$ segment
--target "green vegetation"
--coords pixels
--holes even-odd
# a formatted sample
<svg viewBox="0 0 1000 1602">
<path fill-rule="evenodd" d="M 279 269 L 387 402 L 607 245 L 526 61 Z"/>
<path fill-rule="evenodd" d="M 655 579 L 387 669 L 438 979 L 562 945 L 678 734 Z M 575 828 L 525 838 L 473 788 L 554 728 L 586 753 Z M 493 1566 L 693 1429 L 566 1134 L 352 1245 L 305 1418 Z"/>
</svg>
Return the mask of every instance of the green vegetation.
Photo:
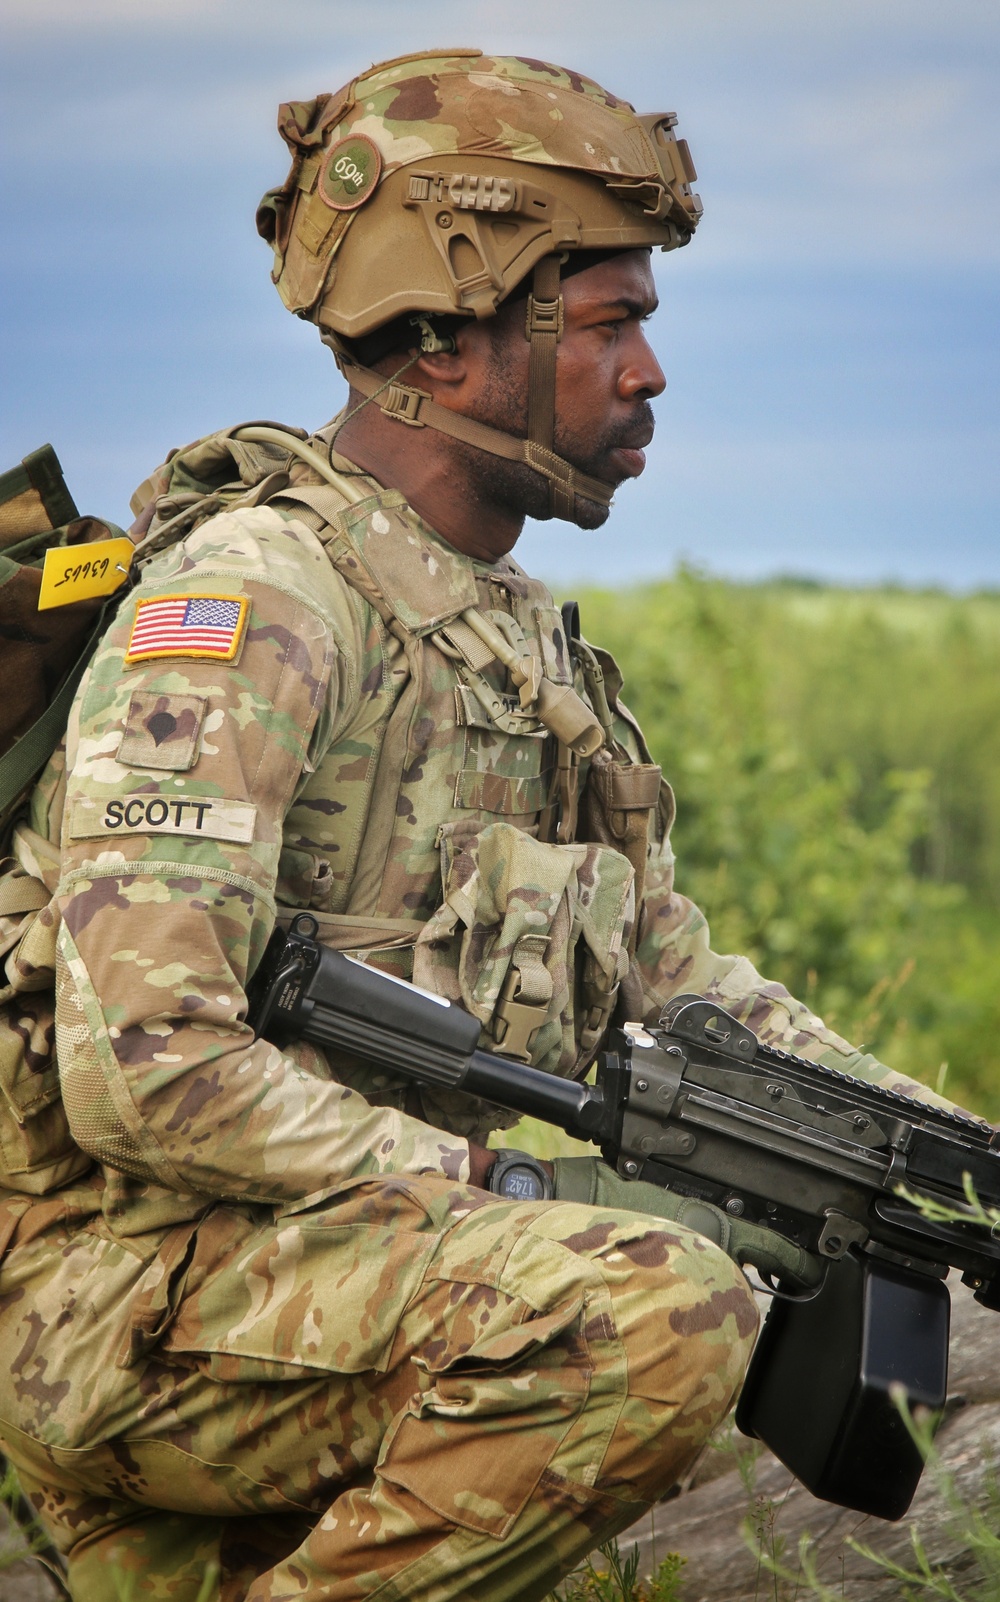
<svg viewBox="0 0 1000 1602">
<path fill-rule="evenodd" d="M 984 1505 L 972 1505 L 960 1494 L 953 1474 L 943 1464 L 934 1444 L 934 1416 L 926 1412 L 911 1414 L 901 1393 L 897 1400 L 947 1511 L 948 1525 L 960 1554 L 961 1579 L 929 1557 L 918 1527 L 910 1528 L 912 1562 L 900 1562 L 850 1537 L 844 1544 L 873 1567 L 872 1580 L 880 1573 L 896 1581 L 901 1602 L 1000 1602 L 1000 1482 L 993 1464 L 987 1476 Z M 737 1452 L 737 1464 L 748 1504 L 741 1531 L 756 1564 L 752 1602 L 844 1602 L 843 1580 L 830 1584 L 819 1575 L 818 1544 L 807 1532 L 800 1537 L 794 1559 L 787 1552 L 788 1542 L 780 1530 L 782 1504 L 756 1491 L 756 1470 L 760 1447 Z M 640 1553 L 637 1545 L 624 1557 L 613 1539 L 566 1580 L 546 1602 L 679 1602 L 685 1558 L 670 1553 L 648 1581 L 639 1577 Z M 734 1450 L 724 1430 L 714 1443 L 719 1450 Z"/>
<path fill-rule="evenodd" d="M 1000 1121 L 1000 785 L 1000 595 L 963 598 L 889 590 L 853 592 L 795 583 L 740 585 L 685 572 L 635 591 L 579 593 L 585 635 L 613 652 L 625 677 L 625 697 L 678 796 L 676 885 L 707 913 L 715 950 L 746 954 L 766 977 L 782 981 L 851 1041 L 984 1116 Z M 542 1155 L 586 1148 L 526 1119 L 506 1139 Z"/>
<path fill-rule="evenodd" d="M 38 1522 L 32 1508 L 23 1493 L 15 1471 L 5 1459 L 0 1456 L 0 1576 L 28 1559 L 34 1558 L 50 1575 L 59 1594 L 68 1597 L 64 1583 L 62 1561 L 52 1546 L 49 1536 Z"/>
<path fill-rule="evenodd" d="M 962 598 L 888 590 L 852 592 L 792 583 L 741 585 L 682 572 L 676 578 L 632 591 L 584 593 L 580 598 L 585 635 L 613 651 L 625 676 L 625 696 L 677 793 L 677 883 L 709 916 L 715 950 L 746 953 L 767 977 L 781 980 L 856 1044 L 934 1086 L 947 1074 L 947 1094 L 984 1115 L 1000 1119 L 1000 925 L 994 913 L 1000 891 L 1000 596 Z"/>
<path fill-rule="evenodd" d="M 613 1539 L 599 1548 L 595 1558 L 588 1559 L 582 1568 L 573 1573 L 547 1602 L 679 1602 L 679 1586 L 682 1570 L 686 1560 L 676 1554 L 669 1554 L 657 1567 L 656 1573 L 647 1580 L 639 1579 L 640 1551 L 635 1544 L 627 1556 L 622 1556 L 617 1540 Z"/>
<path fill-rule="evenodd" d="M 989 1462 L 982 1504 L 973 1505 L 960 1493 L 955 1476 L 943 1462 L 934 1444 L 935 1416 L 926 1409 L 910 1411 L 901 1387 L 895 1399 L 947 1512 L 947 1523 L 960 1557 L 951 1567 L 934 1562 L 928 1554 L 918 1526 L 909 1528 L 912 1561 L 899 1562 L 869 1545 L 848 1537 L 846 1546 L 898 1584 L 900 1602 L 1000 1602 L 1000 1489 L 995 1464 Z M 826 1584 L 818 1574 L 817 1543 L 806 1533 L 799 1538 L 796 1570 L 784 1558 L 784 1542 L 773 1533 L 781 1509 L 767 1498 L 756 1499 L 768 1510 L 763 1525 L 756 1507 L 744 1522 L 743 1535 L 762 1569 L 773 1578 L 776 1602 L 843 1602 L 843 1588 Z"/>
<path fill-rule="evenodd" d="M 903 1562 L 849 1536 L 840 1552 L 850 1549 L 869 1566 L 872 1583 L 886 1575 L 896 1582 L 901 1602 L 1000 1602 L 1000 1480 L 995 1463 L 989 1462 L 982 1499 L 975 1505 L 961 1493 L 954 1474 L 943 1461 L 934 1443 L 936 1417 L 926 1409 L 910 1411 L 901 1388 L 895 1398 L 945 1509 L 947 1528 L 958 1556 L 949 1565 L 935 1562 L 928 1553 L 918 1525 L 910 1525 L 911 1558 Z M 757 1489 L 757 1471 L 763 1448 L 734 1436 L 731 1420 L 715 1435 L 712 1449 L 733 1455 L 747 1504 L 741 1532 L 755 1564 L 752 1598 L 748 1589 L 746 1602 L 844 1602 L 844 1575 L 832 1583 L 820 1574 L 820 1543 L 807 1532 L 801 1535 L 794 1553 L 781 1527 L 784 1498 L 776 1500 Z M 641 1579 L 638 1545 L 624 1557 L 613 1539 L 568 1578 L 546 1602 L 680 1602 L 686 1559 L 672 1552 L 648 1580 Z M 836 1557 L 827 1549 L 825 1569 L 836 1569 Z M 697 1588 L 698 1573 L 689 1574 Z M 970 1208 L 980 1206 L 972 1196 Z"/>
<path fill-rule="evenodd" d="M 678 888 L 705 908 L 717 950 L 746 953 L 769 979 L 779 979 L 843 1033 L 893 1066 L 935 1085 L 947 1061 L 947 1094 L 985 1114 L 1000 1117 L 1000 928 L 993 913 L 1000 891 L 1000 595 L 967 599 L 888 590 L 856 592 L 789 584 L 739 585 L 685 573 L 642 590 L 582 595 L 583 629 L 620 658 L 627 698 L 678 796 Z"/>
</svg>

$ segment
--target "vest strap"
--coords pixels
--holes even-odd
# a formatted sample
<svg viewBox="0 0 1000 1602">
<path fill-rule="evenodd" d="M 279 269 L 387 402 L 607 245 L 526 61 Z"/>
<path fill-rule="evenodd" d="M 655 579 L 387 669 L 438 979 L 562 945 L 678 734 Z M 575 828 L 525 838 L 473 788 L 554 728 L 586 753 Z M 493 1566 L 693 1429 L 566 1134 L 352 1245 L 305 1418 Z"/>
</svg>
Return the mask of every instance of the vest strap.
<svg viewBox="0 0 1000 1602">
<path fill-rule="evenodd" d="M 0 917 L 9 917 L 42 909 L 51 899 L 48 889 L 39 879 L 23 874 L 20 870 L 10 869 L 0 877 Z"/>
</svg>

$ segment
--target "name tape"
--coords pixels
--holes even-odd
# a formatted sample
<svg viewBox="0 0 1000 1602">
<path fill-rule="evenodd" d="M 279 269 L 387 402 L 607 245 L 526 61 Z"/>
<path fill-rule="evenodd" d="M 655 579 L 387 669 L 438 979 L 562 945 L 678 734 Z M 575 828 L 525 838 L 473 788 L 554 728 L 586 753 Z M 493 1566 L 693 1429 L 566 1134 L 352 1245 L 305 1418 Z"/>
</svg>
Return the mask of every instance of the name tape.
<svg viewBox="0 0 1000 1602">
<path fill-rule="evenodd" d="M 72 807 L 70 839 L 82 839 L 138 833 L 173 834 L 247 844 L 253 841 L 257 811 L 253 804 L 223 798 L 124 795 L 103 801 L 77 800 Z"/>
</svg>

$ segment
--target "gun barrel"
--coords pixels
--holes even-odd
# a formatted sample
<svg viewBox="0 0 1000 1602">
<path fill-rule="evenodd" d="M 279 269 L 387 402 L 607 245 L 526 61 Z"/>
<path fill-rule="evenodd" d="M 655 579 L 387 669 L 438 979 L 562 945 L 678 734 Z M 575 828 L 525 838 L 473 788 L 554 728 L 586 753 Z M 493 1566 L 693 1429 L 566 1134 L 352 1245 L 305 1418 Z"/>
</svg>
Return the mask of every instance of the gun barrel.
<svg viewBox="0 0 1000 1602">
<path fill-rule="evenodd" d="M 458 1006 L 316 942 L 317 921 L 307 913 L 296 918 L 288 935 L 276 931 L 251 989 L 250 1021 L 256 1032 L 280 1039 L 300 1036 L 350 1053 L 416 1080 L 477 1095 L 517 1112 L 556 1124 L 581 1139 L 605 1137 L 606 1098 L 602 1089 L 562 1079 L 509 1058 L 479 1050 L 480 1023 Z"/>
<path fill-rule="evenodd" d="M 348 1051 L 424 1083 L 436 1084 L 479 1096 L 524 1115 L 538 1117 L 584 1139 L 598 1126 L 605 1101 L 601 1089 L 558 1078 L 513 1060 L 476 1049 L 468 1053 L 455 1049 L 442 1033 L 437 1042 L 426 1041 L 411 1033 L 403 1036 L 396 1027 L 386 1027 L 369 1018 L 359 1018 L 325 1005 L 315 997 L 301 1028 L 307 1039 Z"/>
<path fill-rule="evenodd" d="M 519 1112 L 557 1125 L 578 1138 L 597 1139 L 602 1134 L 606 1104 L 603 1088 L 563 1079 L 509 1059 L 477 1050 L 473 1053 L 461 1084 L 462 1089 Z"/>
</svg>

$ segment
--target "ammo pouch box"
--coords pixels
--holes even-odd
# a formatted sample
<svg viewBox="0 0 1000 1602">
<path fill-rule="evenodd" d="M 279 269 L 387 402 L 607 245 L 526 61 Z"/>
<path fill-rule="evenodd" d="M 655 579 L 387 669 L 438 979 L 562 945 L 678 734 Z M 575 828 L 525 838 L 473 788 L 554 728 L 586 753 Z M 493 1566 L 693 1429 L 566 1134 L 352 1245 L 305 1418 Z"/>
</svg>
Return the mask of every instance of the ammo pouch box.
<svg viewBox="0 0 1000 1602">
<path fill-rule="evenodd" d="M 477 828 L 451 823 L 439 832 L 445 901 L 423 928 L 414 951 L 413 982 L 455 1001 L 481 1021 L 488 1048 L 564 1077 L 573 1077 L 590 1063 L 611 1016 L 621 979 L 628 968 L 627 942 L 634 921 L 633 870 L 621 853 L 591 844 L 556 845 L 543 843 L 509 824 L 496 823 Z"/>
<path fill-rule="evenodd" d="M 352 928 L 351 919 L 316 916 L 320 940 L 342 950 L 375 957 L 377 965 L 395 971 L 392 953 L 412 946 L 412 982 L 456 1003 L 481 1021 L 483 1048 L 565 1077 L 577 1077 L 590 1065 L 614 1009 L 621 980 L 629 967 L 628 944 L 634 921 L 634 872 L 622 853 L 592 844 L 554 845 L 506 823 L 446 823 L 439 832 L 444 898 L 426 924 L 412 923 L 409 939 L 400 936 L 401 922 L 385 920 L 384 943 L 371 919 L 371 929 Z M 511 1126 L 520 1116 L 464 1093 L 418 1084 L 358 1061 L 336 1058 L 336 1075 L 373 1103 L 396 1105 L 438 1126 L 482 1143 L 494 1129 Z"/>
</svg>

